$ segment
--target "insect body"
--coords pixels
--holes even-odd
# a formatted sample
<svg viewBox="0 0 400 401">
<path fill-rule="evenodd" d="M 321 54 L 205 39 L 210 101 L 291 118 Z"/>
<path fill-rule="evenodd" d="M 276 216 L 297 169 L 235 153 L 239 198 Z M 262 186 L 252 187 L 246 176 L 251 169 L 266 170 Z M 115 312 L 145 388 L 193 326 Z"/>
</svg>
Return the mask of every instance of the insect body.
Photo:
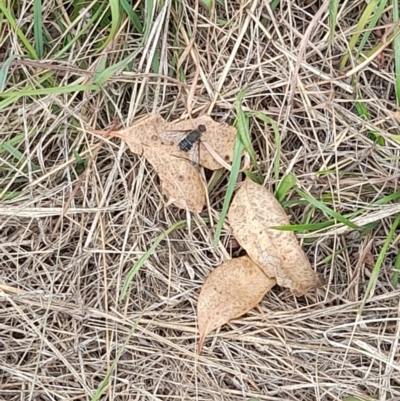
<svg viewBox="0 0 400 401">
<path fill-rule="evenodd" d="M 189 153 L 189 158 L 191 162 L 195 167 L 199 168 L 199 141 L 201 134 L 206 131 L 206 127 L 203 125 L 198 125 L 197 129 L 174 132 L 165 132 L 159 135 L 163 140 L 171 140 L 175 143 L 178 143 L 178 146 L 181 151 Z"/>
<path fill-rule="evenodd" d="M 190 151 L 195 143 L 200 139 L 201 133 L 206 131 L 206 129 L 204 125 L 199 125 L 197 129 L 191 131 L 180 141 L 178 146 L 182 151 L 186 152 Z"/>
</svg>

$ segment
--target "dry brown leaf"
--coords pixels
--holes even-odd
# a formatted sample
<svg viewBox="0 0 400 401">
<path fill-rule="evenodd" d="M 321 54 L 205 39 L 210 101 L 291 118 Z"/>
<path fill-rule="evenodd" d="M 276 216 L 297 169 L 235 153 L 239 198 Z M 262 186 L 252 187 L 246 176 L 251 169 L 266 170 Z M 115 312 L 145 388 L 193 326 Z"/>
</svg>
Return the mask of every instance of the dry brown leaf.
<svg viewBox="0 0 400 401">
<path fill-rule="evenodd" d="M 162 189 L 170 198 L 170 202 L 176 206 L 194 212 L 201 212 L 205 202 L 205 189 L 200 174 L 189 161 L 190 156 L 188 152 L 181 151 L 178 146 L 179 138 L 174 142 L 164 140 L 159 134 L 167 132 L 175 133 L 181 131 L 197 129 L 200 124 L 206 125 L 206 132 L 202 133 L 201 140 L 206 142 L 218 156 L 226 162 L 231 162 L 232 160 L 236 130 L 227 124 L 214 122 L 209 116 L 203 116 L 193 120 L 188 120 L 175 124 L 167 123 L 160 115 L 156 114 L 145 118 L 137 122 L 133 126 L 117 131 L 106 132 L 108 137 L 117 137 L 125 141 L 133 153 L 145 156 L 152 165 L 161 179 Z M 200 142 L 200 164 L 209 169 L 214 170 L 221 168 L 221 164 L 207 151 L 204 145 Z M 105 135 L 106 131 L 90 130 L 94 133 Z"/>
<path fill-rule="evenodd" d="M 235 237 L 254 262 L 260 266 L 268 277 L 275 278 L 280 286 L 289 288 L 295 296 L 302 296 L 308 291 L 322 285 L 316 273 L 312 270 L 310 262 L 300 246 L 294 232 L 280 231 L 269 227 L 290 224 L 289 220 L 282 207 L 272 194 L 264 187 L 247 178 L 235 195 L 228 213 L 228 218 Z"/>
<path fill-rule="evenodd" d="M 179 208 L 188 210 L 197 213 L 201 212 L 205 203 L 205 188 L 200 175 L 197 170 L 188 160 L 172 156 L 164 152 L 159 148 L 143 147 L 143 153 L 146 158 L 160 177 L 162 191 L 170 198 L 170 202 Z"/>
<path fill-rule="evenodd" d="M 154 147 L 162 147 L 163 145 L 161 140 L 158 134 L 158 130 L 165 130 L 168 124 L 159 114 L 144 118 L 132 126 L 124 129 L 108 133 L 108 137 L 117 137 L 125 141 L 132 153 L 140 155 L 143 153 L 143 146 Z M 104 133 L 104 131 L 92 130 L 92 132 L 100 134 Z"/>
<path fill-rule="evenodd" d="M 141 155 L 143 154 L 159 176 L 161 182 L 162 192 L 169 197 L 169 202 L 182 209 L 197 213 L 201 212 L 205 203 L 205 188 L 201 176 L 195 167 L 186 158 L 178 157 L 171 155 L 171 148 L 163 143 L 157 133 L 158 130 L 163 131 L 167 129 L 168 125 L 162 117 L 157 115 L 146 118 L 138 122 L 133 126 L 122 130 L 109 132 L 108 137 L 117 137 L 124 140 L 133 153 Z M 91 131 L 100 134 L 105 134 L 105 132 L 96 130 Z"/>
<path fill-rule="evenodd" d="M 212 331 L 233 319 L 238 317 L 246 313 L 258 304 L 269 290 L 276 284 L 276 280 L 268 278 L 258 266 L 248 257 L 244 256 L 239 258 L 233 259 L 224 263 L 219 266 L 210 274 L 202 288 L 198 302 L 198 323 L 200 335 L 199 344 L 199 355 L 201 352 L 205 338 Z"/>
<path fill-rule="evenodd" d="M 205 115 L 195 119 L 183 121 L 175 124 L 171 124 L 165 129 L 166 131 L 183 130 L 191 130 L 198 127 L 200 125 L 205 125 L 206 131 L 202 134 L 200 144 L 200 165 L 210 170 L 216 170 L 222 168 L 221 164 L 211 155 L 207 149 L 201 142 L 206 141 L 207 143 L 225 162 L 230 163 L 232 162 L 234 146 L 236 135 L 236 129 L 228 124 L 214 121 L 211 117 Z M 179 150 L 175 144 L 172 145 L 171 153 L 180 157 L 188 158 L 188 154 Z M 159 129 L 158 133 L 161 134 L 163 131 Z"/>
<path fill-rule="evenodd" d="M 180 150 L 176 142 L 169 142 L 163 141 L 159 135 L 165 132 L 169 132 L 198 129 L 196 128 L 202 124 L 206 126 L 206 132 L 202 133 L 201 140 L 206 142 L 222 159 L 228 163 L 232 162 L 233 152 L 236 133 L 236 129 L 228 124 L 216 122 L 209 116 L 202 116 L 191 120 L 187 120 L 177 123 L 167 123 L 159 114 L 144 118 L 130 127 L 109 133 L 109 137 L 117 137 L 123 139 L 133 153 L 142 155 L 144 146 L 165 148 L 164 151 L 169 153 L 174 156 L 186 159 L 189 159 L 189 154 Z M 200 158 L 199 163 L 206 168 L 212 170 L 216 170 L 222 167 L 220 163 L 213 157 L 202 143 L 200 143 Z M 100 134 L 105 132 L 92 129 L 92 132 Z"/>
</svg>

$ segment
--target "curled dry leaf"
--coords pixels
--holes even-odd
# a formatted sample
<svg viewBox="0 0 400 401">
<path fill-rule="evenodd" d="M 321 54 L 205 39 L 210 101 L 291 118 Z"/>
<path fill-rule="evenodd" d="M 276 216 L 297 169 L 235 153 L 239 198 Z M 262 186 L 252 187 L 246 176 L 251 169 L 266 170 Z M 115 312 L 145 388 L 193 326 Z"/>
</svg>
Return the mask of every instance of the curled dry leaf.
<svg viewBox="0 0 400 401">
<path fill-rule="evenodd" d="M 209 116 L 202 116 L 195 119 L 183 121 L 175 124 L 166 122 L 161 116 L 157 114 L 143 119 L 136 123 L 132 126 L 118 131 L 113 131 L 107 135 L 111 137 L 117 137 L 123 139 L 127 144 L 133 153 L 142 155 L 144 146 L 162 148 L 164 152 L 180 158 L 189 159 L 189 154 L 180 150 L 177 145 L 177 142 L 162 140 L 161 135 L 166 132 L 172 132 L 197 129 L 198 125 L 205 125 L 206 131 L 201 134 L 201 141 L 206 141 L 216 154 L 228 163 L 232 162 L 233 153 L 236 134 L 236 129 L 228 124 L 216 122 Z M 206 168 L 212 170 L 216 170 L 222 167 L 220 163 L 211 155 L 204 145 L 200 141 L 200 158 L 199 163 Z M 92 130 L 92 132 L 101 134 L 102 131 Z"/>
<path fill-rule="evenodd" d="M 200 175 L 196 169 L 188 160 L 172 156 L 163 152 L 159 148 L 143 147 L 143 154 L 158 174 L 160 178 L 162 190 L 170 199 L 170 202 L 179 208 L 188 210 L 192 212 L 200 213 L 204 207 L 205 199 L 205 188 Z"/>
<path fill-rule="evenodd" d="M 273 226 L 290 225 L 289 220 L 282 207 L 272 194 L 264 187 L 247 178 L 235 195 L 228 213 L 228 218 L 235 237 L 254 262 L 261 267 L 267 276 L 276 279 L 279 285 L 290 289 L 295 296 L 302 296 L 308 291 L 322 285 L 316 273 L 312 270 L 309 260 L 301 248 L 293 232 L 283 231 L 272 229 Z"/>
<path fill-rule="evenodd" d="M 199 344 L 199 355 L 201 352 L 205 338 L 210 332 L 233 319 L 243 315 L 258 304 L 269 290 L 276 284 L 276 280 L 267 277 L 259 267 L 248 257 L 244 256 L 239 258 L 233 259 L 222 264 L 218 267 L 210 274 L 202 288 L 198 302 L 198 323 L 200 335 Z"/>
</svg>

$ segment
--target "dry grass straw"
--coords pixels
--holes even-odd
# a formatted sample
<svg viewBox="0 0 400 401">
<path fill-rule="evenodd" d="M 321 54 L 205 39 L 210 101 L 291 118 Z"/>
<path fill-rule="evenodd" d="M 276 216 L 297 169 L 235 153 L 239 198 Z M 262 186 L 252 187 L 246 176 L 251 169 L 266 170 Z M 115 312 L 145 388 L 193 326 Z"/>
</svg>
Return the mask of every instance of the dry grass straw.
<svg viewBox="0 0 400 401">
<path fill-rule="evenodd" d="M 193 2 L 167 2 L 149 15 L 147 36 L 139 35 L 124 16 L 113 41 L 108 44 L 107 68 L 131 55 L 131 72 L 119 71 L 103 84 L 102 90 L 19 98 L 3 106 L 0 118 L 1 141 L 12 141 L 24 158 L 20 158 L 1 147 L 0 192 L 3 197 L 0 206 L 0 398 L 6 400 L 89 400 L 96 392 L 133 327 L 137 325 L 111 375 L 102 400 L 242 400 L 254 397 L 264 400 L 340 400 L 347 396 L 400 396 L 399 313 L 399 292 L 391 283 L 398 245 L 389 245 L 374 294 L 364 307 L 361 321 L 355 321 L 372 269 L 367 256 L 376 259 L 399 209 L 374 203 L 398 189 L 400 147 L 394 136 L 399 134 L 399 121 L 396 117 L 392 48 L 385 48 L 383 64 L 376 59 L 357 74 L 359 86 L 371 117 L 367 122 L 356 114 L 350 80 L 330 80 L 339 75 L 338 66 L 365 2 L 346 2 L 340 7 L 335 40 L 330 54 L 327 7 L 317 21 L 312 19 L 324 5 L 323 1 L 281 2 L 273 13 L 265 0 L 218 3 L 218 17 L 228 21 L 217 25 L 215 16 Z M 127 300 L 120 304 L 118 296 L 128 271 L 162 232 L 187 216 L 172 207 L 165 208 L 157 177 L 143 158 L 129 154 L 121 141 L 107 141 L 95 156 L 98 139 L 85 128 L 108 129 L 115 116 L 126 126 L 143 114 L 162 111 L 168 119 L 187 117 L 186 98 L 193 98 L 193 114 L 209 111 L 216 120 L 233 123 L 235 97 L 245 87 L 244 110 L 262 111 L 275 120 L 282 135 L 280 174 L 294 173 L 301 188 L 343 215 L 363 209 L 363 217 L 378 216 L 371 230 L 339 232 L 331 228 L 316 235 L 306 234 L 303 246 L 316 270 L 329 280 L 325 289 L 312 297 L 295 299 L 286 291 L 275 287 L 258 308 L 231 323 L 207 340 L 202 357 L 197 357 L 196 307 L 199 290 L 212 269 L 224 260 L 222 249 L 214 250 L 209 227 L 197 217 L 190 233 L 181 229 L 162 242 L 136 276 Z M 73 21 L 69 3 L 48 1 L 43 1 L 43 27 L 51 39 L 42 61 L 15 60 L 10 67 L 7 89 L 91 84 L 103 54 L 96 53 L 97 45 L 105 35 L 104 25 L 92 23 L 63 56 L 55 56 L 70 37 L 58 27 L 73 27 L 72 34 L 79 32 L 95 11 L 92 7 Z M 263 122 L 251 119 L 251 134 L 267 187 L 274 189 L 274 135 Z M 296 202 L 287 208 L 293 223 L 322 222 L 329 218 L 306 203 Z M 25 52 L 14 30 L 3 30 L 1 57 Z M 211 215 L 217 220 L 226 192 L 227 172 L 210 194 Z M 29 2 L 19 2 L 24 13 L 18 16 L 21 29 L 34 43 Z M 386 143 L 381 147 L 368 138 L 371 131 L 378 132 Z M 221 241 L 230 253 L 229 226 L 224 227 Z M 178 75 L 168 78 L 171 67 L 184 54 Z M 86 167 L 76 161 L 75 151 L 88 165 L 83 181 L 78 179 Z M 197 23 L 194 41 L 190 42 L 194 19 Z M 371 47 L 383 29 L 371 35 Z M 32 162 L 39 167 L 41 174 L 35 173 Z M 294 191 L 288 199 L 299 199 Z M 151 62 L 154 53 L 159 63 Z"/>
</svg>

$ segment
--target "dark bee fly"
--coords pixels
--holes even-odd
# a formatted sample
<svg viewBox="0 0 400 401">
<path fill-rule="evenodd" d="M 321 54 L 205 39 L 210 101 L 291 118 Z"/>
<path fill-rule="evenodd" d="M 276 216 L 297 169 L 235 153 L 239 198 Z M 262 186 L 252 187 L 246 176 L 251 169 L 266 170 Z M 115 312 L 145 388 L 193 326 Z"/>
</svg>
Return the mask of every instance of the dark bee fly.
<svg viewBox="0 0 400 401">
<path fill-rule="evenodd" d="M 199 125 L 196 129 L 192 130 L 176 131 L 171 133 L 165 132 L 160 135 L 163 139 L 172 141 L 173 142 L 178 142 L 178 146 L 180 150 L 185 152 L 189 152 L 189 158 L 194 166 L 198 167 L 199 159 L 199 141 L 202 133 L 206 132 L 206 127 L 203 125 Z"/>
<path fill-rule="evenodd" d="M 197 129 L 191 131 L 180 141 L 178 146 L 182 151 L 186 152 L 190 151 L 195 143 L 200 139 L 201 133 L 205 132 L 207 128 L 203 125 L 199 125 Z"/>
</svg>

